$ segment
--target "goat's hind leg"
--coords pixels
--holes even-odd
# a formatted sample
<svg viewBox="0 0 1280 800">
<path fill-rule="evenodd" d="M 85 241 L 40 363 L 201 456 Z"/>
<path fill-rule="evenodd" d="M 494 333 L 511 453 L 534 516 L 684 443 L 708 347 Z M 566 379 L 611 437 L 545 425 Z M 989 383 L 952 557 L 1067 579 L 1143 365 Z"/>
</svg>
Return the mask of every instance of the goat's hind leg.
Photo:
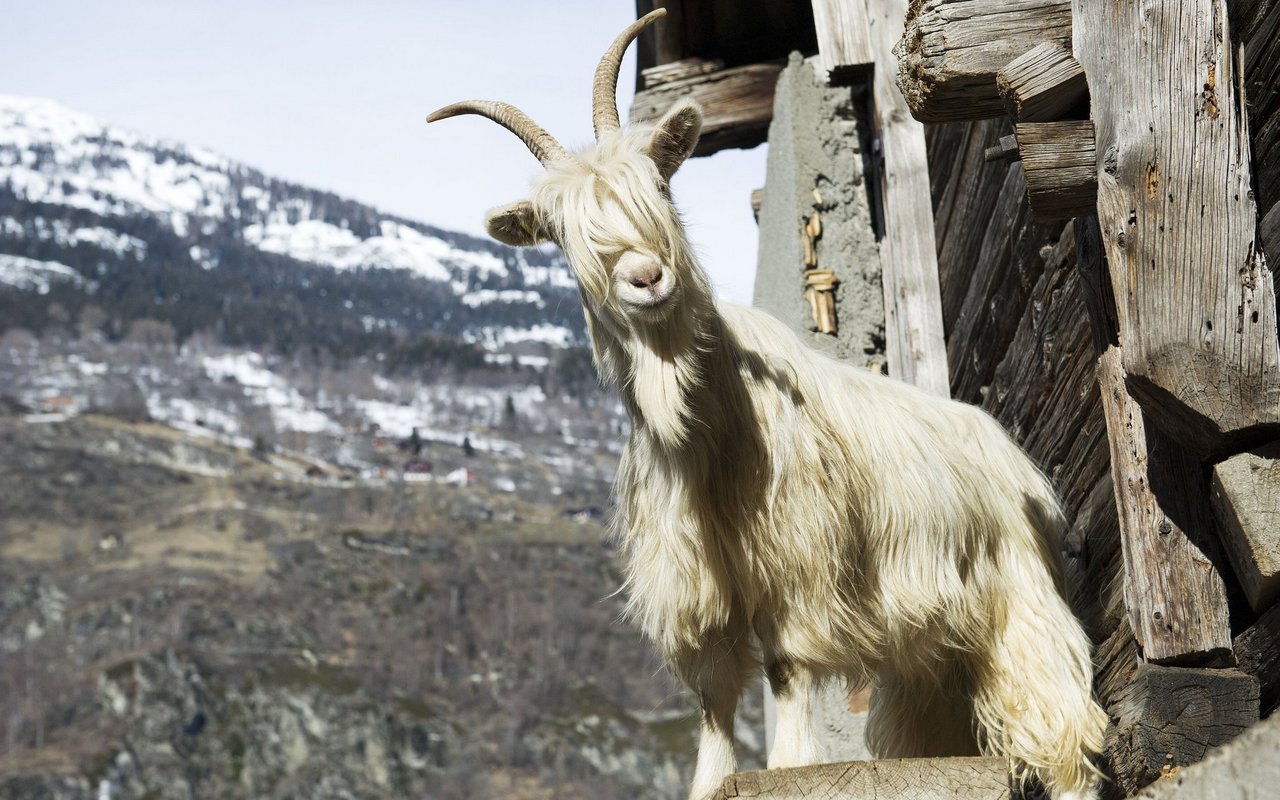
<svg viewBox="0 0 1280 800">
<path fill-rule="evenodd" d="M 733 727 L 737 704 L 748 676 L 757 669 L 757 662 L 744 627 L 734 632 L 718 631 L 706 633 L 703 646 L 683 650 L 669 657 L 669 661 L 679 677 L 698 697 L 701 712 L 699 745 L 696 769 L 689 796 L 691 800 L 705 800 L 713 796 L 728 775 L 735 771 L 734 738 Z"/>
</svg>

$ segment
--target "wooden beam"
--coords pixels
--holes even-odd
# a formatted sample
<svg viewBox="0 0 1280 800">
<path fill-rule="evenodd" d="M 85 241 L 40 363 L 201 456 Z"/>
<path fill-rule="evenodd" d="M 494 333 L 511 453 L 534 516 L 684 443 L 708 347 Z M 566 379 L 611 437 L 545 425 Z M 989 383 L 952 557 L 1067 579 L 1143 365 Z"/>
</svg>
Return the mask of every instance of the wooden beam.
<svg viewBox="0 0 1280 800">
<path fill-rule="evenodd" d="M 818 71 L 831 85 L 846 85 L 855 80 L 862 80 L 875 62 L 867 8 L 865 0 L 811 0 L 819 48 L 817 62 Z"/>
<path fill-rule="evenodd" d="M 1158 426 L 1204 456 L 1228 452 L 1251 440 L 1280 435 L 1280 344 L 1277 340 L 1275 283 L 1256 240 L 1258 218 L 1252 190 L 1247 129 L 1232 42 L 1222 36 L 1227 0 L 1187 0 L 1177 3 L 1141 4 L 1074 0 L 1073 51 L 1086 70 L 1097 137 L 1099 195 L 1097 208 L 1119 316 L 1119 335 L 1129 387 Z"/>
<path fill-rule="evenodd" d="M 1280 441 L 1230 458 L 1214 466 L 1212 485 L 1212 504 L 1227 552 L 1246 597 L 1254 611 L 1262 611 L 1280 599 Z"/>
<path fill-rule="evenodd" d="M 997 88 L 1008 112 L 1017 122 L 1045 122 L 1061 120 L 1087 103 L 1087 83 L 1083 68 L 1063 45 L 1057 42 L 1043 42 L 999 68 L 996 78 Z"/>
<path fill-rule="evenodd" d="M 1200 664 L 1231 653 L 1231 640 L 1225 588 L 1221 577 L 1205 553 L 1213 523 L 1208 512 L 1207 489 L 1202 483 L 1200 464 L 1148 423 L 1143 411 L 1127 392 L 1120 348 L 1110 347 L 1099 360 L 1098 375 L 1110 445 L 1113 478 L 1120 523 L 1124 565 L 1124 589 L 1128 620 L 1147 662 Z"/>
<path fill-rule="evenodd" d="M 912 0 L 906 19 L 905 32 L 896 50 L 900 60 L 899 80 L 912 114 L 921 121 L 940 122 L 980 119 L 1005 115 L 1006 111 L 996 86 L 996 73 L 1010 61 L 1043 42 L 1070 43 L 1072 18 L 1068 0 Z"/>
<path fill-rule="evenodd" d="M 1015 133 L 1021 162 L 1025 172 L 1028 200 L 1035 220 L 1041 222 L 1093 215 L 1097 199 L 1097 181 L 1093 122 L 1085 121 L 1022 123 L 1016 124 Z"/>
<path fill-rule="evenodd" d="M 907 0 L 866 0 L 872 26 L 876 68 L 873 80 L 874 120 L 882 151 L 881 180 L 884 232 L 880 247 L 886 319 L 886 359 L 890 375 L 942 396 L 950 396 L 942 317 L 933 216 L 923 125 L 910 118 L 906 102 L 895 80 L 893 47 L 900 37 Z"/>
<path fill-rule="evenodd" d="M 816 798 L 846 798 L 850 800 L 887 800 L 894 798 L 917 800 L 1008 800 L 1010 793 L 1006 764 L 1002 759 L 992 758 L 962 757 L 948 758 L 893 759 L 822 764 L 809 767 L 765 770 L 739 773 L 728 777 L 717 795 L 717 800 L 756 798 L 772 800 L 812 800 Z"/>
<path fill-rule="evenodd" d="M 704 114 L 702 134 L 693 156 L 709 155 L 724 149 L 753 147 L 765 141 L 772 113 L 775 86 L 783 64 L 765 63 L 698 72 L 687 77 L 667 81 L 637 93 L 630 110 L 631 123 L 655 122 L 679 99 L 690 95 L 701 104 Z"/>
<path fill-rule="evenodd" d="M 1144 664 L 1108 710 L 1117 721 L 1115 728 L 1108 732 L 1107 753 L 1117 783 L 1127 796 L 1173 770 L 1199 762 L 1211 748 L 1227 743 L 1259 720 L 1259 685 L 1256 679 L 1237 670 L 1189 669 Z"/>
<path fill-rule="evenodd" d="M 1258 679 L 1260 684 L 1261 715 L 1270 715 L 1280 704 L 1280 605 L 1276 605 L 1260 616 L 1258 620 L 1235 639 L 1234 648 L 1240 670 Z"/>
</svg>

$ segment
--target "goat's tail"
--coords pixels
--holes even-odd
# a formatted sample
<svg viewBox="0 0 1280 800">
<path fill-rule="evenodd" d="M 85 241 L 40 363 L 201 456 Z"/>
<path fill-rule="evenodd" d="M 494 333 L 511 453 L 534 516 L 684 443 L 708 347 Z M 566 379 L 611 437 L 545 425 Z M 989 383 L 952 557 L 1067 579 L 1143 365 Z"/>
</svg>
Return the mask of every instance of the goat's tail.
<svg viewBox="0 0 1280 800">
<path fill-rule="evenodd" d="M 1064 522 L 1056 498 L 1044 478 L 1037 473 L 1020 520 L 1009 519 L 1006 523 L 1023 529 L 1010 531 L 1001 548 L 1004 618 L 995 622 L 994 636 L 972 666 L 975 680 L 974 713 L 984 751 L 1007 758 L 1014 778 L 1021 783 L 1035 776 L 1056 800 L 1083 800 L 1094 797 L 1101 774 L 1092 761 L 1101 752 L 1108 717 L 1092 696 L 1093 673 L 1089 639 L 1062 594 L 1058 548 Z"/>
</svg>

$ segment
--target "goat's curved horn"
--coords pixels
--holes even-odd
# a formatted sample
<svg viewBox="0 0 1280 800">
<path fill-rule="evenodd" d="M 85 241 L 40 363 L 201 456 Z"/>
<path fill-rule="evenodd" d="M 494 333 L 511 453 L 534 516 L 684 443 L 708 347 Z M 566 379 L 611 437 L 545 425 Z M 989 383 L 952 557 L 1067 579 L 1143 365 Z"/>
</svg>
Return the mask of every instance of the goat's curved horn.
<svg viewBox="0 0 1280 800">
<path fill-rule="evenodd" d="M 437 110 L 427 117 L 428 123 L 464 114 L 473 114 L 485 117 L 503 126 L 519 137 L 533 154 L 544 165 L 569 158 L 570 154 L 556 139 L 521 110 L 509 104 L 497 101 L 465 101 L 452 104 Z"/>
<path fill-rule="evenodd" d="M 593 125 L 597 141 L 603 134 L 621 129 L 621 125 L 616 103 L 616 90 L 620 67 L 623 56 L 629 45 L 644 29 L 667 13 L 665 8 L 657 8 L 631 24 L 620 34 L 601 58 L 595 72 L 593 88 Z"/>
</svg>

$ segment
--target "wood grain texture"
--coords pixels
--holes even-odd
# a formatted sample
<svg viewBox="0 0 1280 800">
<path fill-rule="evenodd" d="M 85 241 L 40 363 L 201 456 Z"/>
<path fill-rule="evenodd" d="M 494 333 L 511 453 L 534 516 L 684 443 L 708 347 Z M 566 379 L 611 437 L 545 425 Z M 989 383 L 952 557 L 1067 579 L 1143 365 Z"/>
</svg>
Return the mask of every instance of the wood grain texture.
<svg viewBox="0 0 1280 800">
<path fill-rule="evenodd" d="M 1005 763 L 1002 759 L 966 757 L 861 761 L 825 764 L 808 767 L 739 773 L 728 777 L 717 796 L 720 800 L 743 798 L 767 798 L 771 800 L 813 800 L 817 798 L 846 798 L 850 800 L 1006 800 L 1011 797 Z"/>
<path fill-rule="evenodd" d="M 1185 0 L 1179 3 L 1117 3 L 1106 0 L 1074 0 L 1073 52 L 1086 70 L 1097 137 L 1099 195 L 1098 215 L 1115 293 L 1125 370 L 1133 393 L 1158 425 L 1205 456 L 1231 450 L 1243 441 L 1280 432 L 1280 345 L 1277 341 L 1275 285 L 1256 242 L 1257 212 L 1252 192 L 1248 134 L 1236 62 L 1227 32 L 1225 0 Z"/>
<path fill-rule="evenodd" d="M 1259 720 L 1259 690 L 1257 679 L 1237 670 L 1192 669 L 1144 664 L 1109 709 L 1118 722 L 1107 736 L 1107 751 L 1116 781 L 1127 795 L 1157 779 L 1170 768 L 1183 767 L 1200 761 L 1210 749 L 1230 741 Z"/>
<path fill-rule="evenodd" d="M 1280 599 L 1280 442 L 1274 442 L 1261 448 L 1234 456 L 1214 466 L 1211 499 L 1225 548 L 1245 596 L 1255 611 L 1264 610 Z"/>
<path fill-rule="evenodd" d="M 875 61 L 866 0 L 812 0 L 812 7 L 819 48 L 817 59 L 819 74 L 825 76 L 830 84 L 841 85 L 865 75 Z"/>
<path fill-rule="evenodd" d="M 1124 560 L 1124 589 L 1129 621 L 1146 661 L 1158 663 L 1199 663 L 1231 653 L 1231 642 L 1225 586 L 1217 569 L 1206 553 L 1213 533 L 1199 462 L 1147 422 L 1146 415 L 1127 391 L 1120 348 L 1111 347 L 1099 358 L 1098 377 L 1107 424 L 1116 502 L 1119 515 Z"/>
<path fill-rule="evenodd" d="M 702 135 L 694 152 L 695 156 L 708 155 L 723 149 L 754 147 L 765 140 L 772 116 L 775 85 L 784 65 L 769 63 L 747 65 L 696 74 L 685 78 L 669 81 L 637 93 L 630 109 L 630 123 L 655 122 L 678 100 L 690 95 L 701 104 L 704 114 Z"/>
<path fill-rule="evenodd" d="M 1280 210 L 1280 67 L 1280 0 L 1255 0 L 1248 9 L 1237 10 L 1246 17 L 1240 21 L 1242 29 L 1237 40 L 1244 42 L 1244 90 L 1249 119 L 1257 201 L 1263 218 Z M 1280 259 L 1280 253 L 1273 247 L 1267 252 L 1273 265 Z"/>
<path fill-rule="evenodd" d="M 876 68 L 873 81 L 874 115 L 883 161 L 880 169 L 884 215 L 884 233 L 880 246 L 886 320 L 886 356 L 889 374 L 940 396 L 949 395 L 948 373 L 937 269 L 937 256 L 923 127 L 908 115 L 906 103 L 895 81 L 892 47 L 901 35 L 906 0 L 866 0 L 872 26 Z"/>
<path fill-rule="evenodd" d="M 1070 4 L 1064 0 L 912 0 L 907 14 L 904 35 L 896 51 L 900 60 L 899 81 L 914 117 L 929 122 L 971 120 L 1005 115 L 1005 107 L 995 84 L 998 69 L 1045 40 L 1066 46 L 1070 43 L 1072 18 Z"/>
<path fill-rule="evenodd" d="M 1280 605 L 1276 605 L 1264 613 L 1247 629 L 1233 640 L 1240 670 L 1258 679 L 1260 686 L 1261 715 L 1270 715 L 1280 704 Z"/>
<path fill-rule="evenodd" d="M 1097 179 L 1093 122 L 1084 121 L 1021 122 L 1014 126 L 1027 187 L 1027 197 L 1035 220 L 1044 222 L 1094 214 L 1097 197 Z"/>
<path fill-rule="evenodd" d="M 1087 101 L 1087 83 L 1083 68 L 1067 48 L 1058 42 L 1046 41 L 1032 48 L 1000 68 L 996 77 L 997 89 L 1010 115 L 1018 122 L 1043 122 L 1063 120 Z"/>
</svg>

